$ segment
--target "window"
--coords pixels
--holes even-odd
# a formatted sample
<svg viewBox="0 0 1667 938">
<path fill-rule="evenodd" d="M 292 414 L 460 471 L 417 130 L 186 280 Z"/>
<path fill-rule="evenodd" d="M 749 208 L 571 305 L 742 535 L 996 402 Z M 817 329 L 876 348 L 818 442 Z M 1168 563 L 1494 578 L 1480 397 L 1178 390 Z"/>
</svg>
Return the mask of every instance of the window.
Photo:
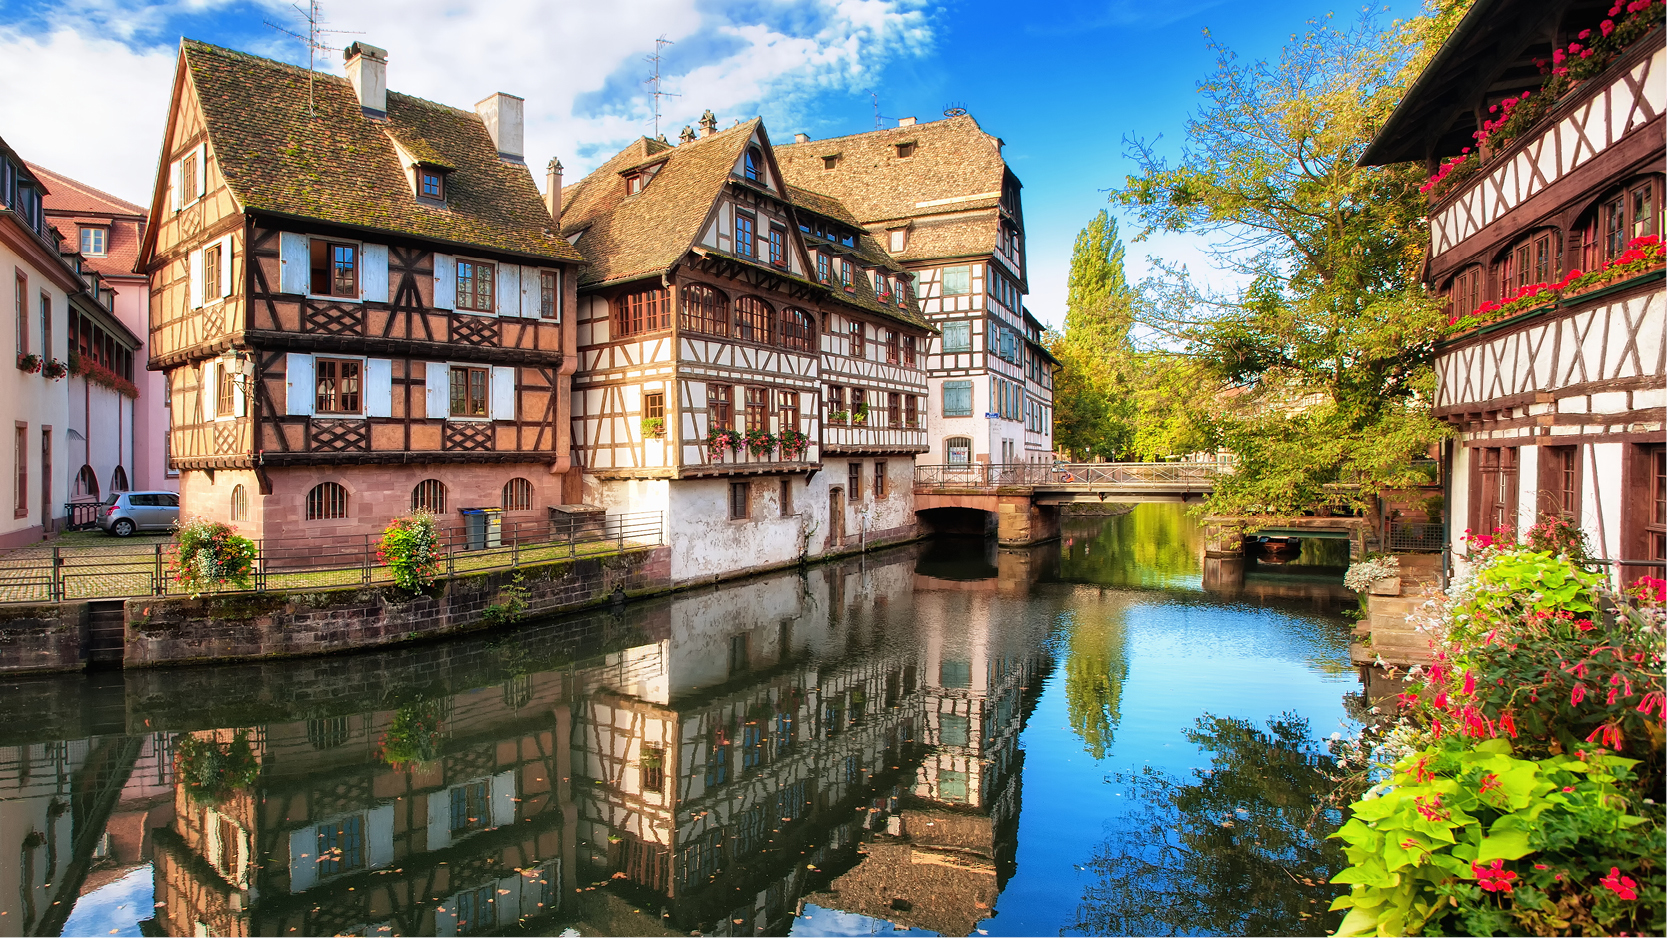
<svg viewBox="0 0 1667 938">
<path fill-rule="evenodd" d="M 785 242 L 786 234 L 785 229 L 772 225 L 769 235 L 769 259 L 771 264 L 784 267 L 786 263 Z"/>
<path fill-rule="evenodd" d="M 969 745 L 969 719 L 967 715 L 955 714 L 942 714 L 939 718 L 939 744 L 945 746 L 956 746 L 963 747 Z"/>
<path fill-rule="evenodd" d="M 898 392 L 888 392 L 888 418 L 887 425 L 894 428 L 902 425 L 902 394 Z"/>
<path fill-rule="evenodd" d="M 818 276 L 819 281 L 823 283 L 829 283 L 831 279 L 830 260 L 829 256 L 819 251 L 816 256 Z"/>
<path fill-rule="evenodd" d="M 785 308 L 778 317 L 778 344 L 786 348 L 807 351 L 813 351 L 814 333 L 813 322 L 809 314 L 796 308 Z"/>
<path fill-rule="evenodd" d="M 347 517 L 348 497 L 346 489 L 338 483 L 326 482 L 313 487 L 307 494 L 305 520 L 324 520 L 343 519 Z"/>
<path fill-rule="evenodd" d="M 800 420 L 799 392 L 795 390 L 782 390 L 777 392 L 778 431 L 784 433 L 790 430 L 799 431 Z"/>
<path fill-rule="evenodd" d="M 853 461 L 848 464 L 848 499 L 853 503 L 860 501 L 862 494 L 862 463 Z"/>
<path fill-rule="evenodd" d="M 972 381 L 950 381 L 943 384 L 943 416 L 949 417 L 960 416 L 972 416 Z"/>
<path fill-rule="evenodd" d="M 769 429 L 769 390 L 762 387 L 750 386 L 745 389 L 745 428 L 747 432 L 758 431 L 767 433 Z"/>
<path fill-rule="evenodd" d="M 89 465 L 84 464 L 78 473 L 72 491 L 72 497 L 79 498 L 90 498 L 95 499 L 99 496 L 100 488 L 96 476 L 96 471 Z"/>
<path fill-rule="evenodd" d="M 457 932 L 467 935 L 483 934 L 492 929 L 497 919 L 495 884 L 490 884 L 458 892 L 455 897 L 456 906 Z"/>
<path fill-rule="evenodd" d="M 180 161 L 181 205 L 187 205 L 197 200 L 203 194 L 198 191 L 198 154 L 194 151 Z"/>
<path fill-rule="evenodd" d="M 248 499 L 246 487 L 238 483 L 232 490 L 230 501 L 230 519 L 235 522 L 248 520 Z M 83 467 L 83 473 L 90 472 L 90 467 Z M 96 479 L 93 483 L 94 490 L 92 494 L 96 494 Z"/>
<path fill-rule="evenodd" d="M 906 250 L 907 238 L 907 229 L 900 229 L 888 232 L 888 249 L 893 253 L 898 253 Z"/>
<path fill-rule="evenodd" d="M 730 324 L 727 298 L 720 292 L 704 284 L 696 283 L 684 287 L 681 294 L 680 327 L 685 330 L 715 335 L 729 335 Z"/>
<path fill-rule="evenodd" d="M 488 417 L 488 402 L 489 368 L 461 367 L 453 366 L 450 370 L 450 416 L 455 417 Z"/>
<path fill-rule="evenodd" d="M 487 828 L 490 824 L 490 807 L 488 785 L 485 780 L 468 783 L 452 788 L 449 793 L 449 803 L 450 830 L 453 835 Z"/>
<path fill-rule="evenodd" d="M 887 351 L 887 362 L 894 364 L 898 363 L 901 357 L 901 338 L 899 333 L 894 330 L 888 330 L 887 335 L 886 347 Z"/>
<path fill-rule="evenodd" d="M 919 398 L 914 395 L 907 395 L 905 399 L 904 420 L 904 426 L 908 428 L 919 428 Z"/>
<path fill-rule="evenodd" d="M 110 489 L 111 493 L 127 492 L 130 488 L 129 481 L 124 468 L 119 465 L 113 468 L 110 479 Z M 169 500 L 169 504 L 177 507 L 178 499 L 177 495 L 168 495 L 163 497 Z"/>
<path fill-rule="evenodd" d="M 1579 475 L 1579 448 L 1575 446 L 1541 447 L 1540 485 L 1538 510 L 1539 514 L 1558 516 L 1578 522 L 1580 518 Z"/>
<path fill-rule="evenodd" d="M 971 269 L 967 266 L 948 267 L 942 270 L 942 296 L 965 295 L 971 292 Z"/>
<path fill-rule="evenodd" d="M 946 464 L 964 466 L 971 464 L 971 439 L 966 437 L 952 437 L 945 440 Z"/>
<path fill-rule="evenodd" d="M 734 482 L 729 485 L 729 520 L 745 520 L 748 516 L 748 492 L 749 482 Z"/>
<path fill-rule="evenodd" d="M 317 389 L 315 413 L 355 415 L 361 413 L 361 361 L 320 358 L 315 363 Z M 230 396 L 227 390 L 221 390 L 221 401 L 228 401 Z M 223 364 L 220 371 L 223 376 L 229 372 Z M 222 403 L 222 409 L 229 405 Z"/>
<path fill-rule="evenodd" d="M 16 351 L 18 356 L 29 355 L 29 336 L 26 299 L 28 292 L 27 275 L 18 269 L 15 274 Z"/>
<path fill-rule="evenodd" d="M 420 180 L 420 193 L 422 197 L 435 200 L 444 200 L 445 196 L 443 173 L 435 169 L 423 168 L 419 170 Z"/>
<path fill-rule="evenodd" d="M 840 159 L 840 155 L 836 154 L 834 155 L 827 155 L 822 157 L 824 165 L 824 171 L 830 171 L 836 168 Z"/>
<path fill-rule="evenodd" d="M 1491 534 L 1499 528 L 1511 533 L 1516 530 L 1517 499 L 1517 447 L 1499 447 L 1473 449 L 1474 465 L 1471 490 L 1473 506 L 1471 528 L 1479 534 Z"/>
<path fill-rule="evenodd" d="M 942 324 L 943 333 L 942 344 L 944 353 L 967 352 L 972 351 L 970 323 L 964 320 Z"/>
<path fill-rule="evenodd" d="M 751 181 L 760 181 L 762 172 L 763 160 L 760 150 L 755 147 L 750 147 L 745 151 L 743 166 L 745 178 Z"/>
<path fill-rule="evenodd" d="M 896 154 L 898 158 L 909 158 L 913 156 L 916 148 L 916 142 L 909 142 L 899 143 L 895 145 Z"/>
<path fill-rule="evenodd" d="M 524 478 L 517 477 L 510 480 L 503 486 L 502 493 L 501 506 L 504 510 L 511 511 L 531 510 L 533 501 L 533 487 L 530 481 Z"/>
<path fill-rule="evenodd" d="M 443 482 L 437 479 L 428 479 L 420 482 L 413 488 L 411 498 L 411 510 L 422 511 L 434 514 L 442 514 L 446 511 L 447 489 Z"/>
<path fill-rule="evenodd" d="M 707 406 L 709 429 L 729 429 L 732 425 L 732 387 L 728 385 L 714 384 L 708 383 L 707 388 Z"/>
<path fill-rule="evenodd" d="M 39 304 L 42 346 L 41 357 L 49 359 L 54 357 L 52 301 L 50 294 L 42 289 L 39 298 Z"/>
<path fill-rule="evenodd" d="M 916 366 L 918 362 L 917 355 L 917 338 L 912 335 L 903 337 L 902 360 L 904 365 L 909 366 Z"/>
<path fill-rule="evenodd" d="M 206 303 L 222 296 L 221 274 L 222 244 L 218 243 L 203 249 L 202 268 L 203 277 L 202 292 L 202 299 Z"/>
<path fill-rule="evenodd" d="M 307 722 L 306 733 L 308 741 L 315 750 L 326 750 L 339 747 L 347 743 L 351 736 L 350 717 L 346 716 L 309 719 Z"/>
<path fill-rule="evenodd" d="M 659 419 L 663 421 L 665 416 L 664 392 L 645 392 L 643 396 L 643 411 L 642 415 L 644 419 Z"/>
<path fill-rule="evenodd" d="M 634 195 L 640 193 L 645 187 L 649 179 L 648 174 L 641 172 L 635 172 L 626 176 L 627 195 Z"/>
<path fill-rule="evenodd" d="M 664 749 L 660 747 L 645 747 L 642 750 L 640 761 L 642 772 L 642 787 L 644 791 L 661 792 L 664 787 Z"/>
<path fill-rule="evenodd" d="M 1530 285 L 1550 283 L 1554 279 L 1553 272 L 1558 260 L 1556 256 L 1556 236 L 1553 231 L 1545 230 L 1533 233 L 1515 245 L 1507 252 L 1502 284 L 1506 291 L 1513 292 Z"/>
<path fill-rule="evenodd" d="M 968 775 L 966 771 L 952 770 L 943 770 L 938 773 L 939 793 L 942 800 L 948 802 L 965 802 L 968 797 Z"/>
<path fill-rule="evenodd" d="M 884 498 L 888 496 L 887 462 L 883 460 L 874 462 L 874 494 L 876 498 Z"/>
<path fill-rule="evenodd" d="M 756 253 L 756 220 L 752 215 L 741 212 L 735 212 L 735 254 L 746 257 L 754 257 Z"/>
<path fill-rule="evenodd" d="M 862 359 L 866 357 L 866 350 L 865 325 L 858 321 L 851 321 L 848 327 L 849 353 L 852 358 Z"/>
<path fill-rule="evenodd" d="M 334 875 L 363 868 L 365 864 L 364 847 L 364 815 L 354 814 L 320 825 L 316 828 L 318 873 L 321 877 Z"/>
<path fill-rule="evenodd" d="M 541 271 L 540 276 L 540 318 L 560 320 L 561 299 L 560 278 L 560 271 Z"/>
<path fill-rule="evenodd" d="M 355 245 L 328 241 L 321 239 L 312 239 L 310 243 L 310 263 L 311 291 L 312 295 L 355 298 L 359 296 L 357 261 L 358 249 Z M 464 263 L 458 264 L 460 277 Z"/>
<path fill-rule="evenodd" d="M 867 413 L 866 390 L 862 388 L 852 388 L 850 392 L 851 408 L 851 415 L 854 423 L 861 424 L 867 424 Z"/>
<path fill-rule="evenodd" d="M 220 360 L 215 368 L 216 378 L 216 416 L 225 417 L 234 415 L 235 374 L 236 363 L 230 360 Z"/>
<path fill-rule="evenodd" d="M 1636 180 L 1605 196 L 1576 229 L 1583 243 L 1581 254 L 1582 270 L 1601 269 L 1603 264 L 1624 251 L 1633 238 L 1662 234 L 1661 176 Z"/>
<path fill-rule="evenodd" d="M 92 256 L 102 256 L 107 254 L 108 229 L 101 227 L 84 227 L 80 229 L 81 254 Z"/>
<path fill-rule="evenodd" d="M 19 517 L 26 516 L 28 511 L 28 476 L 27 469 L 29 450 L 27 424 L 19 421 L 15 426 L 14 457 L 15 474 L 14 487 L 15 496 L 14 505 L 14 514 Z"/>
<path fill-rule="evenodd" d="M 828 384 L 826 388 L 825 411 L 829 420 L 834 420 L 833 414 L 845 412 L 845 395 L 843 386 Z"/>
<path fill-rule="evenodd" d="M 753 296 L 744 296 L 736 301 L 735 334 L 737 338 L 748 341 L 766 343 L 770 342 L 770 321 L 772 317 L 772 309 L 763 301 Z"/>
<path fill-rule="evenodd" d="M 853 276 L 853 266 L 850 261 L 842 258 L 840 261 L 841 275 L 841 281 L 843 288 L 846 292 L 855 292 Z"/>
<path fill-rule="evenodd" d="M 613 319 L 614 339 L 667 329 L 670 325 L 669 297 L 665 288 L 652 288 L 621 295 L 614 300 Z"/>
<path fill-rule="evenodd" d="M 1647 478 L 1649 501 L 1644 529 L 1643 560 L 1667 560 L 1667 448 L 1660 443 L 1641 447 L 1645 473 Z M 1661 568 L 1657 567 L 1646 571 L 1653 576 L 1659 575 Z"/>
<path fill-rule="evenodd" d="M 793 513 L 792 484 L 790 479 L 785 478 L 780 480 L 779 487 L 779 497 L 780 513 L 782 517 L 790 517 Z"/>
<path fill-rule="evenodd" d="M 1460 272 L 1452 281 L 1449 292 L 1450 314 L 1456 317 L 1462 317 L 1473 313 L 1482 301 L 1482 267 L 1472 266 Z"/>
<path fill-rule="evenodd" d="M 456 263 L 456 309 L 483 312 L 493 312 L 495 308 L 494 300 L 495 278 L 494 264 L 458 259 Z"/>
</svg>

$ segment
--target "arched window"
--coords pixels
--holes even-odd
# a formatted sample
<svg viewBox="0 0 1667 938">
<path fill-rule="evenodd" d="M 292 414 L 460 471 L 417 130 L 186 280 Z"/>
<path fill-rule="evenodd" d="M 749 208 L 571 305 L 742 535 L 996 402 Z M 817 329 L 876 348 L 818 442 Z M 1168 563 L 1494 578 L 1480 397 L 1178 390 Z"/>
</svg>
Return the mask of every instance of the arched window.
<svg viewBox="0 0 1667 938">
<path fill-rule="evenodd" d="M 338 483 L 324 482 L 313 487 L 307 494 L 305 520 L 321 520 L 344 519 L 348 513 L 348 494 L 346 489 Z"/>
<path fill-rule="evenodd" d="M 1531 285 L 1552 283 L 1559 279 L 1562 266 L 1561 240 L 1556 230 L 1547 228 L 1533 231 L 1522 237 L 1507 248 L 1500 260 L 1501 268 L 1500 284 L 1502 297 L 1508 297 Z"/>
<path fill-rule="evenodd" d="M 1605 194 L 1578 222 L 1572 236 L 1579 241 L 1578 254 L 1582 271 L 1601 270 L 1606 263 L 1625 251 L 1628 244 L 1636 238 L 1662 235 L 1662 176 L 1654 175 L 1637 178 Z"/>
<path fill-rule="evenodd" d="M 946 463 L 950 465 L 959 466 L 971 465 L 972 441 L 967 437 L 952 437 L 945 440 Z"/>
<path fill-rule="evenodd" d="M 96 473 L 90 465 L 83 465 L 76 478 L 73 496 L 78 497 L 97 499 L 100 493 L 99 484 L 96 478 Z"/>
<path fill-rule="evenodd" d="M 436 479 L 427 479 L 419 483 L 412 491 L 411 507 L 413 511 L 424 511 L 434 514 L 443 514 L 446 509 L 447 491 L 444 483 Z"/>
<path fill-rule="evenodd" d="M 238 484 L 233 489 L 231 494 L 230 515 L 232 521 L 248 521 L 248 500 L 247 491 L 244 485 Z"/>
<path fill-rule="evenodd" d="M 529 480 L 518 477 L 510 480 L 504 485 L 502 492 L 502 509 L 511 511 L 531 510 L 533 501 L 533 487 Z"/>
<path fill-rule="evenodd" d="M 744 296 L 736 301 L 735 332 L 736 337 L 748 341 L 766 343 L 770 342 L 770 322 L 772 318 L 772 311 L 769 305 L 756 297 Z"/>
<path fill-rule="evenodd" d="M 1475 311 L 1483 299 L 1483 280 L 1481 265 L 1473 265 L 1459 272 L 1450 282 L 1447 291 L 1450 304 L 1450 315 L 1457 317 L 1462 317 Z"/>
<path fill-rule="evenodd" d="M 125 470 L 122 466 L 118 465 L 113 469 L 110 484 L 110 491 L 113 493 L 126 492 L 131 488 Z"/>
<path fill-rule="evenodd" d="M 744 174 L 746 179 L 753 181 L 760 181 L 763 174 L 763 159 L 761 151 L 756 147 L 748 147 L 744 157 Z"/>
<path fill-rule="evenodd" d="M 670 312 L 667 291 L 659 287 L 619 295 L 613 302 L 613 338 L 621 338 L 670 328 Z"/>
<path fill-rule="evenodd" d="M 730 331 L 729 305 L 726 295 L 709 286 L 699 283 L 686 285 L 681 292 L 682 305 L 680 319 L 681 329 L 715 335 L 728 335 Z"/>
<path fill-rule="evenodd" d="M 778 341 L 784 347 L 806 351 L 813 350 L 815 330 L 813 320 L 807 312 L 794 308 L 785 308 L 781 312 L 778 322 Z"/>
</svg>

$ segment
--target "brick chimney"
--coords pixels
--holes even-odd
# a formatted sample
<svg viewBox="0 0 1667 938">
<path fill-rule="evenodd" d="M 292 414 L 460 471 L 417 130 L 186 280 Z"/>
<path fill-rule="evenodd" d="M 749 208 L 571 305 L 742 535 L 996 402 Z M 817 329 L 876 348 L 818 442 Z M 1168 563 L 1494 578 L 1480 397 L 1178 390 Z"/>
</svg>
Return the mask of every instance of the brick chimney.
<svg viewBox="0 0 1667 938">
<path fill-rule="evenodd" d="M 899 118 L 896 126 L 901 127 L 913 126 L 917 123 L 915 116 Z"/>
<path fill-rule="evenodd" d="M 563 167 L 558 158 L 552 157 L 547 166 L 547 188 L 545 196 L 546 205 L 553 221 L 558 225 L 562 207 L 562 196 L 561 192 L 563 173 Z"/>
<path fill-rule="evenodd" d="M 679 137 L 680 145 L 692 142 L 696 139 L 696 135 L 694 131 L 690 126 L 686 125 L 682 130 Z"/>
<path fill-rule="evenodd" d="M 804 133 L 795 133 L 794 138 L 794 143 L 799 144 L 810 142 L 810 137 Z"/>
<path fill-rule="evenodd" d="M 522 162 L 524 157 L 524 99 L 501 92 L 489 96 L 477 104 L 475 110 L 482 120 L 497 149 L 499 157 L 514 162 Z"/>
<path fill-rule="evenodd" d="M 346 74 L 366 115 L 378 119 L 386 117 L 387 69 L 387 51 L 356 40 L 344 50 Z"/>
<path fill-rule="evenodd" d="M 705 138 L 713 135 L 717 133 L 717 122 L 715 116 L 711 110 L 706 109 L 699 121 L 700 137 Z"/>
</svg>

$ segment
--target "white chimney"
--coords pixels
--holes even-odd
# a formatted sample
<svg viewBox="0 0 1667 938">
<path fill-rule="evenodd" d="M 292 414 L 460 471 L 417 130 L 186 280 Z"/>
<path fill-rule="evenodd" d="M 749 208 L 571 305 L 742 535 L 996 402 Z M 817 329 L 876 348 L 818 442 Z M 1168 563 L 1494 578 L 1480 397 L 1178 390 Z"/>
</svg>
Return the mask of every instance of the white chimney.
<svg viewBox="0 0 1667 938">
<path fill-rule="evenodd" d="M 810 142 L 810 137 L 804 133 L 796 133 L 794 136 L 794 143 L 799 144 Z"/>
<path fill-rule="evenodd" d="M 916 123 L 916 117 L 912 116 L 898 119 L 897 126 L 901 127 L 914 126 Z"/>
<path fill-rule="evenodd" d="M 563 167 L 558 158 L 552 157 L 547 166 L 547 189 L 545 197 L 547 207 L 552 219 L 558 226 L 562 207 L 562 196 L 561 192 L 563 173 Z"/>
<path fill-rule="evenodd" d="M 369 117 L 386 118 L 387 68 L 387 51 L 362 42 L 353 42 L 344 51 L 347 77 L 363 109 Z"/>
<path fill-rule="evenodd" d="M 522 163 L 524 156 L 524 99 L 501 92 L 489 96 L 477 104 L 475 110 L 484 123 L 501 158 Z"/>
<path fill-rule="evenodd" d="M 717 133 L 717 121 L 712 111 L 708 109 L 703 112 L 699 122 L 700 137 L 703 138 L 709 137 Z"/>
</svg>

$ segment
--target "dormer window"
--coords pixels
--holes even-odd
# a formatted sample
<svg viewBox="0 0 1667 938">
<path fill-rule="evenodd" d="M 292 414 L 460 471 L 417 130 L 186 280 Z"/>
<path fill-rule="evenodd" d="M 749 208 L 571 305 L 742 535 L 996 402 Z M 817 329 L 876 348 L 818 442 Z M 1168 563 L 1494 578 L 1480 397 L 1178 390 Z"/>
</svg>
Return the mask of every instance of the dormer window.
<svg viewBox="0 0 1667 938">
<path fill-rule="evenodd" d="M 830 155 L 826 155 L 822 157 L 824 164 L 824 171 L 830 171 L 836 169 L 839 163 L 841 158 L 840 154 L 834 154 Z"/>
<path fill-rule="evenodd" d="M 761 181 L 763 160 L 761 151 L 755 147 L 749 147 L 746 151 L 744 158 L 744 172 L 745 178 L 751 181 Z"/>
<path fill-rule="evenodd" d="M 626 178 L 626 183 L 627 195 L 634 195 L 640 193 L 647 183 L 647 176 L 643 173 L 633 173 Z"/>
<path fill-rule="evenodd" d="M 80 253 L 89 256 L 102 256 L 107 255 L 108 229 L 101 227 L 82 227 L 80 231 Z"/>
<path fill-rule="evenodd" d="M 438 201 L 444 201 L 446 197 L 444 173 L 440 169 L 425 167 L 419 167 L 418 171 L 419 183 L 419 193 L 422 198 Z"/>
<path fill-rule="evenodd" d="M 895 144 L 896 154 L 898 158 L 909 158 L 913 156 L 916 146 L 915 142 L 911 141 L 902 143 Z"/>
</svg>

